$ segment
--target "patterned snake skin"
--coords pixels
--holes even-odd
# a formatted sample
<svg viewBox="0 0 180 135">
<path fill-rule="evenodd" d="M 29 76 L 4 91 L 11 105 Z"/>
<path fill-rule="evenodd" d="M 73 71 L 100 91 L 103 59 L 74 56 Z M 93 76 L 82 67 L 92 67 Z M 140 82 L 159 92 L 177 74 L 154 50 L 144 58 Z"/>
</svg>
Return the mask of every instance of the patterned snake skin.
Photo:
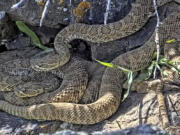
<svg viewBox="0 0 180 135">
<path fill-rule="evenodd" d="M 113 23 L 110 23 L 106 25 L 88 25 L 79 23 L 70 25 L 58 33 L 55 39 L 54 46 L 55 46 L 55 50 L 58 54 L 51 54 L 32 62 L 32 66 L 35 70 L 46 71 L 54 69 L 68 62 L 70 58 L 69 45 L 70 42 L 75 39 L 80 39 L 96 43 L 102 43 L 111 41 L 119 39 L 132 34 L 140 29 L 147 21 L 153 14 L 154 11 L 153 2 L 152 0 L 136 0 L 136 2 L 132 4 L 132 8 L 127 16 L 126 16 L 121 20 L 117 22 Z M 157 0 L 158 6 L 161 6 L 167 3 L 173 1 L 171 0 Z"/>
<path fill-rule="evenodd" d="M 50 72 L 39 72 L 33 71 L 30 67 L 30 60 L 27 58 L 21 59 L 16 58 L 15 60 L 11 60 L 8 62 L 2 63 L 1 68 L 2 71 L 0 73 L 0 87 L 1 91 L 9 91 L 4 93 L 4 96 L 5 100 L 17 105 L 28 105 L 44 103 L 55 102 L 70 102 L 77 103 L 82 97 L 86 88 L 87 83 L 88 79 L 88 75 L 85 68 L 84 64 L 81 59 L 77 57 L 73 57 L 66 65 Z M 63 80 L 61 84 L 61 81 L 57 79 L 60 78 L 64 79 Z M 7 53 L 5 53 L 5 58 L 7 55 Z M 1 54 L 1 58 L 3 57 Z M 20 67 L 17 66 L 20 65 Z M 76 71 L 75 73 L 73 72 Z M 27 97 L 32 97 L 30 98 Z"/>
<path fill-rule="evenodd" d="M 121 99 L 122 85 L 126 78 L 123 72 L 117 69 L 107 68 L 104 73 L 102 80 L 100 91 L 99 99 L 92 103 L 83 105 L 83 104 L 68 103 L 62 102 L 54 103 L 56 102 L 50 103 L 39 104 L 28 106 L 17 106 L 1 100 L 0 103 L 0 109 L 9 113 L 13 115 L 19 116 L 27 119 L 48 120 L 58 120 L 65 121 L 69 123 L 82 124 L 93 124 L 101 121 L 106 119 L 116 112 L 119 106 Z M 141 20 L 139 25 L 139 20 L 131 21 L 136 18 L 133 13 L 141 14 L 143 13 L 138 10 L 142 9 L 150 11 L 150 8 L 152 11 L 152 4 L 151 0 L 137 0 L 136 6 L 133 6 L 132 11 L 122 21 L 125 20 L 128 22 L 124 23 L 120 23 L 122 22 L 107 25 L 103 27 L 103 25 L 97 25 L 89 26 L 90 31 L 95 28 L 98 33 L 88 34 L 84 34 L 80 35 L 82 29 L 86 30 L 84 26 L 88 26 L 82 24 L 72 25 L 63 30 L 62 33 L 66 32 L 71 31 L 68 35 L 66 39 L 61 38 L 61 32 L 58 34 L 55 40 L 55 48 L 58 53 L 63 50 L 64 52 L 64 56 L 67 56 L 66 51 L 64 51 L 64 46 L 59 45 L 59 42 L 67 43 L 73 39 L 77 38 L 84 39 L 88 39 L 88 41 L 97 42 L 105 42 L 117 39 L 128 35 L 140 29 L 145 22 Z M 126 53 L 115 58 L 112 62 L 113 63 L 132 70 L 137 70 L 142 69 L 148 66 L 151 62 L 153 58 L 153 54 L 156 49 L 154 40 L 155 36 L 155 31 L 150 39 L 141 47 L 132 51 Z M 159 31 L 161 40 L 160 41 L 161 46 L 171 37 L 179 37 L 175 35 L 177 35 L 180 30 L 180 12 L 176 12 L 164 19 Z M 33 66 L 38 70 L 47 70 L 46 68 L 37 66 Z M 132 25 L 134 26 L 123 30 L 127 23 L 130 23 L 130 27 Z M 106 28 L 114 28 L 107 32 L 103 32 L 104 29 L 109 30 Z M 119 27 L 117 31 L 114 26 L 119 24 L 121 24 Z M 166 1 L 162 1 L 158 1 L 163 5 Z M 107 39 L 107 38 L 111 37 L 109 34 L 110 32 L 113 38 Z M 122 33 L 120 34 L 119 31 L 121 31 L 122 26 Z M 52 63 L 48 64 L 48 66 L 54 64 Z M 97 39 L 92 35 L 96 35 Z M 71 73 L 71 77 L 75 75 Z M 126 30 L 126 34 L 121 34 L 125 32 Z M 53 68 L 51 66 L 48 70 Z M 84 28 L 75 29 L 80 27 Z M 144 16 L 142 20 L 145 20 Z M 114 35 L 120 35 L 119 37 Z M 45 63 L 41 64 L 44 66 Z M 70 63 L 74 61 L 73 59 Z M 176 40 L 179 42 L 179 39 Z M 129 17 L 129 19 L 125 19 Z M 87 36 L 90 35 L 90 37 Z"/>
</svg>

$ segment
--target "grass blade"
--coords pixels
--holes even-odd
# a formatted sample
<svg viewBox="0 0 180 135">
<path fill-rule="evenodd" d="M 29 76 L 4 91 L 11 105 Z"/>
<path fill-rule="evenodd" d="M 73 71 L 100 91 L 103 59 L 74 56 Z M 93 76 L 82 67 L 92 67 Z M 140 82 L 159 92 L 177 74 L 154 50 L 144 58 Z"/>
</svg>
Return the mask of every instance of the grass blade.
<svg viewBox="0 0 180 135">
<path fill-rule="evenodd" d="M 111 63 L 104 62 L 97 60 L 96 61 L 102 65 L 112 68 L 113 68 L 117 67 L 115 65 Z"/>
<path fill-rule="evenodd" d="M 31 38 L 33 42 L 33 44 L 44 50 L 48 50 L 51 48 L 46 47 L 42 44 L 41 43 L 39 39 L 35 33 L 26 25 L 21 21 L 16 21 L 16 24 L 19 30 L 23 32 Z"/>
<path fill-rule="evenodd" d="M 131 87 L 133 82 L 134 76 L 132 71 L 128 73 L 128 79 L 127 77 L 128 84 L 128 88 L 124 95 L 123 94 L 122 102 L 127 98 L 130 92 Z"/>
<path fill-rule="evenodd" d="M 146 79 L 144 80 L 148 80 L 151 76 L 152 75 L 155 64 L 153 61 L 152 63 L 148 68 L 148 74 Z"/>
</svg>

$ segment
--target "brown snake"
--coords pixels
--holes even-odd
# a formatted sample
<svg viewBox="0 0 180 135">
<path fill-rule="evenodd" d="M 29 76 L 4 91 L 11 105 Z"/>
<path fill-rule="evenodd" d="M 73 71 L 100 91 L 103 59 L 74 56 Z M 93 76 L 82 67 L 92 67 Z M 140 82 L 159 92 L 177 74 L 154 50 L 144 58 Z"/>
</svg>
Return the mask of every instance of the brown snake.
<svg viewBox="0 0 180 135">
<path fill-rule="evenodd" d="M 68 62 L 70 58 L 69 45 L 70 42 L 75 39 L 80 39 L 88 41 L 95 43 L 102 43 L 111 41 L 119 39 L 132 34 L 140 29 L 147 21 L 153 14 L 154 11 L 153 2 L 152 0 L 136 0 L 135 3 L 132 3 L 132 7 L 130 11 L 127 16 L 126 15 L 123 19 L 113 23 L 110 23 L 106 25 L 100 24 L 102 25 L 90 25 L 78 23 L 69 25 L 69 26 L 60 31 L 57 35 L 54 42 L 55 52 L 57 53 L 51 53 L 42 58 L 32 61 L 32 67 L 36 70 L 44 71 L 48 71 L 56 68 L 63 65 Z M 158 0 L 157 3 L 158 3 L 158 7 L 170 2 L 174 0 Z"/>
<path fill-rule="evenodd" d="M 91 104 L 87 104 L 63 103 L 65 102 L 39 104 L 28 106 L 19 106 L 13 105 L 5 101 L 0 101 L 0 109 L 14 115 L 22 117 L 27 119 L 48 120 L 60 120 L 65 121 L 70 123 L 81 124 L 93 124 L 101 121 L 109 117 L 116 112 L 119 106 L 121 100 L 122 86 L 125 79 L 124 73 L 118 69 L 107 68 L 104 73 L 102 80 L 100 91 L 99 99 Z M 155 42 L 154 43 L 155 31 L 150 39 L 141 47 L 132 51 L 131 51 L 119 56 L 112 61 L 113 64 L 119 65 L 125 68 L 132 70 L 139 70 L 144 68 L 148 66 L 151 62 L 153 58 L 153 54 L 156 49 Z M 169 38 L 176 37 L 180 29 L 180 12 L 176 12 L 164 19 L 160 27 L 160 31 L 161 39 L 160 44 L 163 45 Z M 59 42 L 67 43 L 64 41 L 70 41 L 75 38 L 83 37 L 82 35 L 89 36 L 83 33 L 80 37 L 77 33 L 71 33 L 75 37 L 69 36 L 71 40 L 65 39 L 59 36 L 68 29 L 72 31 L 78 30 L 72 25 L 57 35 L 55 42 L 55 46 L 56 51 L 64 51 L 62 46 L 56 46 Z M 103 25 L 94 25 L 89 27 L 92 29 L 95 28 L 102 31 L 96 34 L 100 35 L 96 40 L 92 38 L 92 41 L 96 42 L 109 41 L 114 40 L 119 37 L 113 37 L 110 39 L 106 40 L 109 32 L 105 34 L 101 34 L 101 33 L 106 27 L 102 28 Z M 139 0 L 139 4 L 143 7 L 152 7 L 150 0 L 143 3 L 143 0 Z M 128 32 L 124 35 L 122 35 L 118 38 L 129 35 L 127 33 L 132 34 Z M 179 42 L 180 39 L 176 39 L 176 42 Z M 133 12 L 128 14 L 132 16 Z M 128 28 L 123 31 L 128 31 Z M 132 31 L 132 27 L 131 29 L 132 33 L 136 31 Z M 101 36 L 105 38 L 100 39 Z M 166 1 L 160 1 L 161 3 Z M 77 24 L 77 28 L 78 26 L 81 24 Z M 112 24 L 107 26 L 113 26 Z M 114 32 L 118 32 L 115 29 Z M 86 39 L 85 37 L 80 39 Z M 142 25 L 141 26 L 137 29 L 140 29 Z M 44 66 L 45 63 L 41 64 Z M 37 66 L 35 68 L 39 69 Z M 95 34 L 94 32 L 92 36 Z M 101 26 L 99 27 L 94 26 Z"/>
</svg>

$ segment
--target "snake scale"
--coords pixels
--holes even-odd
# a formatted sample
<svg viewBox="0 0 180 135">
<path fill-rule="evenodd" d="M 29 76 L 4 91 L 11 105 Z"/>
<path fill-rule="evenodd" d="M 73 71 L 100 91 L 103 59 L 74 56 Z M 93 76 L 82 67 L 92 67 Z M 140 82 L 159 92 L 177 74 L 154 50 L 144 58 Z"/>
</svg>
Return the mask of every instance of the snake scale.
<svg viewBox="0 0 180 135">
<path fill-rule="evenodd" d="M 69 123 L 82 124 L 94 124 L 106 119 L 116 112 L 119 106 L 121 99 L 122 85 L 126 78 L 123 72 L 117 69 L 110 68 L 106 68 L 102 78 L 102 83 L 101 83 L 99 99 L 93 103 L 87 104 L 80 104 L 61 102 L 46 103 L 27 106 L 17 106 L 2 100 L 0 102 L 0 109 L 9 113 L 13 115 L 19 116 L 27 119 L 48 120 L 58 120 L 65 121 Z M 63 58 L 69 56 L 66 52 L 68 52 L 67 44 L 72 40 L 78 38 L 83 39 L 94 42 L 105 42 L 115 40 L 129 35 L 140 29 L 145 23 L 149 17 L 147 14 L 153 10 L 153 4 L 151 0 L 137 0 L 129 14 L 121 21 L 104 26 L 105 25 L 96 25 L 88 26 L 87 30 L 86 28 L 87 25 L 77 24 L 71 25 L 63 30 L 56 36 L 55 43 L 55 49 L 58 53 L 55 57 L 60 55 Z M 141 69 L 146 67 L 152 62 L 153 54 L 156 49 L 154 40 L 155 36 L 155 31 L 150 39 L 141 47 L 132 51 L 131 51 L 119 56 L 112 61 L 112 63 L 132 70 L 136 70 Z M 163 45 L 167 39 L 173 35 L 176 35 L 180 29 L 180 12 L 176 12 L 164 19 L 160 28 L 160 34 L 162 39 L 159 43 Z M 58 63 L 54 64 L 50 59 L 50 64 L 45 65 L 45 62 L 39 61 L 43 63 L 39 66 L 33 66 L 38 70 L 51 70 L 56 67 L 48 67 L 48 69 L 40 66 L 56 66 Z M 158 0 L 159 5 L 162 5 L 169 1 Z M 144 8 L 146 14 L 141 15 Z M 50 55 L 43 58 L 51 58 L 49 57 L 55 54 Z M 83 33 L 82 30 L 86 30 L 87 33 Z M 58 66 L 62 64 L 59 62 Z M 140 19 L 138 18 L 140 15 Z M 130 25 L 131 27 L 127 27 Z M 61 54 L 61 50 L 63 53 Z M 92 33 L 89 32 L 92 31 Z"/>
<path fill-rule="evenodd" d="M 70 62 L 69 62 L 64 66 L 52 71 L 50 72 L 52 73 L 46 72 L 37 72 L 30 68 L 30 60 L 27 58 L 21 58 L 2 63 L 1 67 L 0 78 L 0 85 L 1 91 L 15 91 L 13 92 L 4 93 L 4 97 L 6 101 L 8 101 L 17 105 L 27 105 L 43 103 L 56 102 L 65 102 L 63 101 L 77 103 L 81 98 L 83 94 L 87 84 L 88 79 L 88 75 L 85 68 L 84 64 L 80 58 L 74 57 L 73 57 Z M 63 79 L 62 84 L 61 82 L 57 80 L 57 77 Z M 27 96 L 24 98 L 19 98 L 23 94 Z M 38 90 L 39 89 L 44 89 L 40 92 L 42 93 L 37 92 Z M 23 92 L 22 93 L 22 89 L 27 89 Z M 16 76 L 20 74 L 20 77 Z M 13 86 L 16 85 L 16 87 L 10 87 Z M 36 97 L 35 94 L 39 94 Z M 17 94 L 16 93 L 18 92 L 18 96 L 16 96 Z M 74 74 L 74 71 L 78 71 L 76 72 Z M 60 83 L 62 85 L 59 87 Z M 45 85 L 41 88 L 42 86 L 40 85 Z M 26 98 L 28 97 L 33 97 L 31 98 Z M 2 87 L 6 85 L 6 87 Z M 20 84 L 17 83 L 20 82 Z M 45 80 L 43 79 L 46 78 Z M 30 86 L 32 87 L 27 87 Z M 16 95 L 13 94 L 15 93 Z"/>
<path fill-rule="evenodd" d="M 69 44 L 72 40 L 76 39 L 80 39 L 96 43 L 102 43 L 111 41 L 119 39 L 129 35 L 132 34 L 140 29 L 147 21 L 153 14 L 154 11 L 153 2 L 152 0 L 136 0 L 135 3 L 132 3 L 132 7 L 128 15 L 126 16 L 121 20 L 117 22 L 106 24 L 108 25 L 89 25 L 78 23 L 70 25 L 58 33 L 56 37 L 54 42 L 55 52 L 57 52 L 57 54 L 51 54 L 32 62 L 32 67 L 36 70 L 47 71 L 58 67 L 68 62 L 70 58 Z M 173 0 L 158 0 L 158 6 L 161 6 Z"/>
</svg>

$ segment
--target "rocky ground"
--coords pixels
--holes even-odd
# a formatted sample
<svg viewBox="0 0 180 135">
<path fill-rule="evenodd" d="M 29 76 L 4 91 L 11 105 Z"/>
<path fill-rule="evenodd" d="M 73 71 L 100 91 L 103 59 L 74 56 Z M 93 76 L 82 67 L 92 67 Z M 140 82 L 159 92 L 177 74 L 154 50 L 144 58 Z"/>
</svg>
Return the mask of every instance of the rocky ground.
<svg viewBox="0 0 180 135">
<path fill-rule="evenodd" d="M 124 134 L 133 135 L 166 135 L 167 133 L 149 125 L 142 125 L 145 124 L 152 124 L 162 129 L 161 118 L 159 115 L 159 109 L 155 93 L 142 94 L 134 92 L 131 92 L 130 96 L 122 103 L 117 113 L 107 120 L 97 124 L 84 126 L 80 125 L 74 125 L 56 121 L 57 122 L 52 121 L 46 122 L 27 120 L 12 116 L 4 112 L 0 112 L 0 134 L 5 135 L 11 135 L 16 134 L 20 135 L 27 134 L 51 134 L 59 130 L 55 135 L 64 134 L 81 134 L 73 132 L 74 131 L 83 131 L 87 133 L 99 134 L 126 135 Z M 61 1 L 52 0 L 48 9 L 48 13 L 43 23 L 43 27 L 39 27 L 40 20 L 43 9 L 45 3 L 40 4 L 33 0 L 27 0 L 22 6 L 15 10 L 11 9 L 12 5 L 18 2 L 18 0 L 0 0 L 0 52 L 16 50 L 22 50 L 27 47 L 33 47 L 32 42 L 30 38 L 18 31 L 14 21 L 23 20 L 32 30 L 36 32 L 42 43 L 50 47 L 53 47 L 53 41 L 55 36 L 59 31 L 70 23 L 74 23 L 76 19 L 72 12 L 80 2 L 79 0 L 73 1 L 72 2 L 60 0 Z M 96 87 L 99 87 L 104 69 L 105 68 L 93 62 L 93 59 L 98 59 L 104 61 L 110 61 L 115 57 L 125 52 L 141 46 L 151 36 L 156 24 L 156 18 L 152 17 L 142 29 L 136 33 L 132 35 L 122 39 L 108 43 L 100 44 L 94 44 L 84 41 L 78 40 L 72 41 L 73 52 L 92 62 L 92 66 L 89 71 L 90 76 L 93 81 L 95 80 Z M 165 91 L 164 94 L 166 98 L 166 103 L 168 107 L 168 113 L 171 125 L 178 126 L 180 125 L 180 93 L 177 89 L 171 91 Z M 83 23 L 92 24 L 100 24 L 104 22 L 104 14 L 106 10 L 107 2 L 103 0 L 95 1 L 89 0 L 91 7 L 85 14 L 83 17 Z M 121 0 L 112 0 L 108 18 L 108 22 L 114 22 L 124 17 L 129 11 L 131 7 L 130 4 L 134 0 L 129 0 L 125 1 Z M 97 98 L 93 94 L 98 92 L 92 90 L 92 91 L 84 95 L 87 96 L 89 94 Z M 177 135 L 180 134 L 180 130 L 176 129 L 173 134 Z M 167 12 L 171 10 L 170 6 L 165 8 Z M 81 102 L 86 103 L 85 97 Z M 119 131 L 119 130 L 126 129 L 128 130 Z M 135 128 L 129 128 L 131 127 L 137 127 Z M 96 131 L 102 131 L 100 132 L 94 132 Z M 73 131 L 68 131 L 69 129 Z M 67 131 L 60 131 L 65 130 Z"/>
</svg>

